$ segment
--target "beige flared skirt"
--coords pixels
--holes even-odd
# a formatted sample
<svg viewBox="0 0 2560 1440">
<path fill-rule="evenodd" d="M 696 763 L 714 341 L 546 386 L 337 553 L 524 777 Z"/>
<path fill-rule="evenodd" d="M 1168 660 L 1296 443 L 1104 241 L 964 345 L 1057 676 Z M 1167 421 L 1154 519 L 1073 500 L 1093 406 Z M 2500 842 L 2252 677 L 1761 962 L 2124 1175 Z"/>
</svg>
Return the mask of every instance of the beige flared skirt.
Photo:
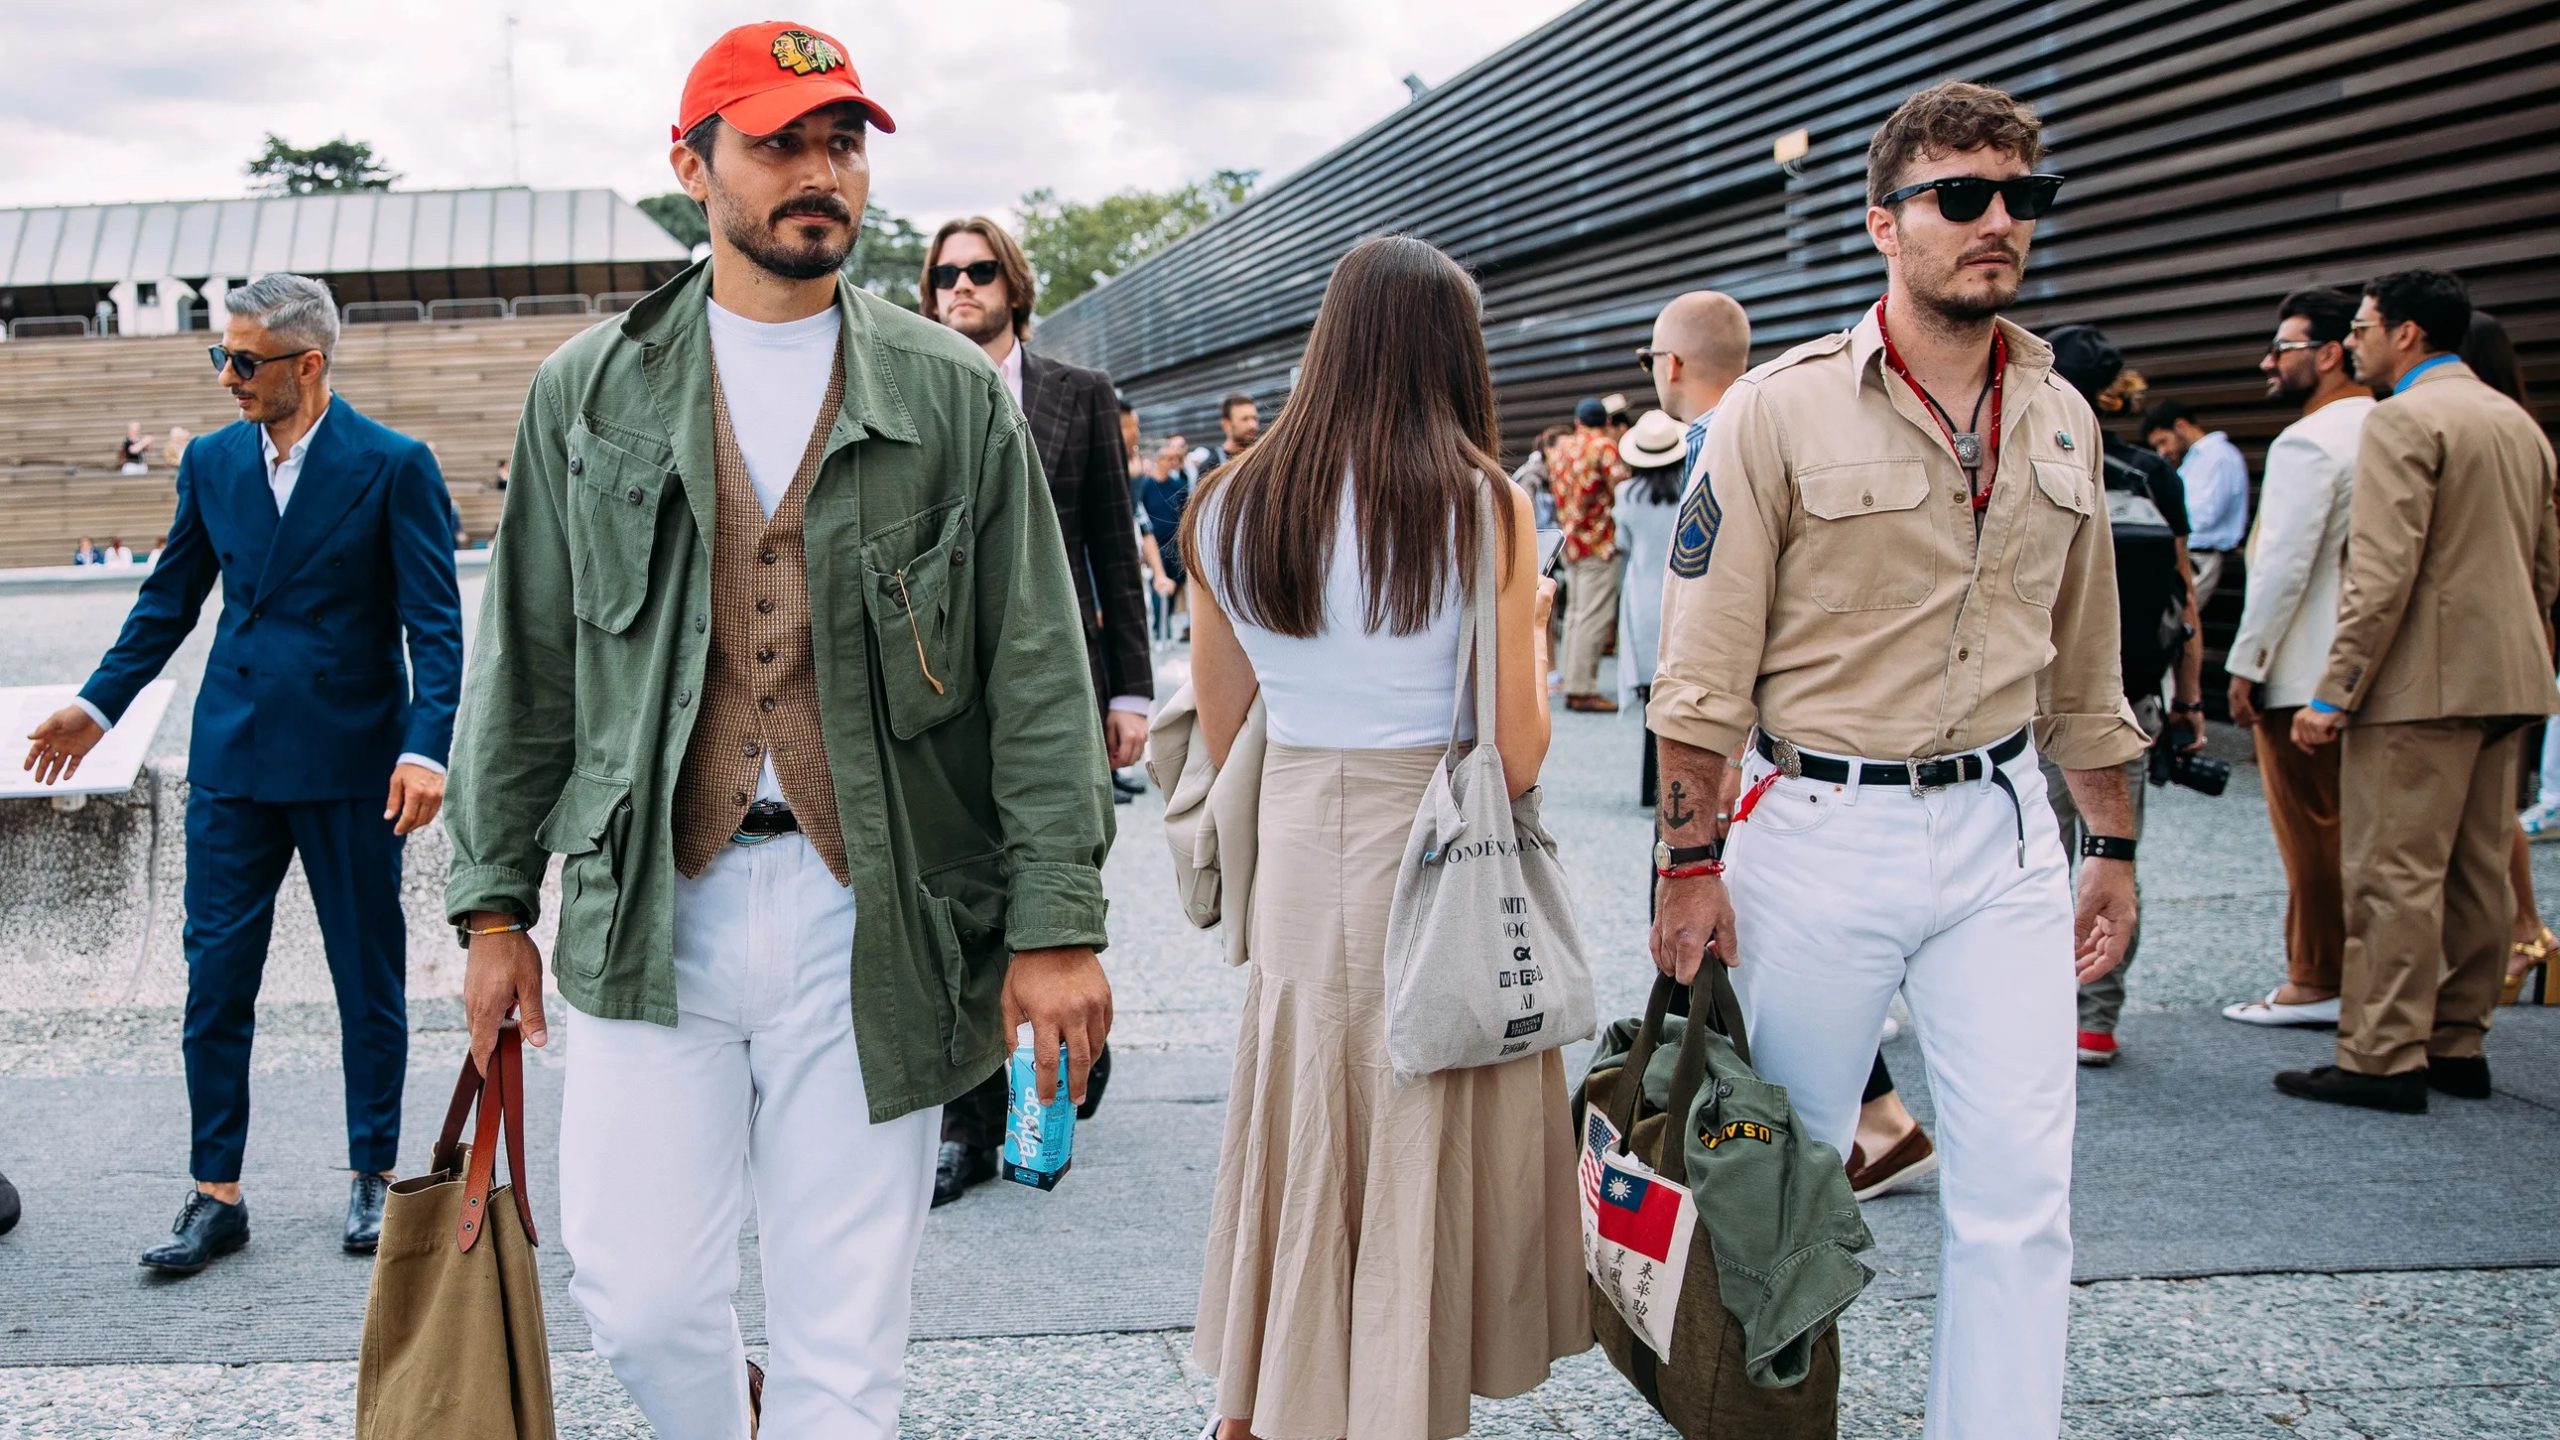
<svg viewBox="0 0 2560 1440">
<path fill-rule="evenodd" d="M 1216 1375 L 1219 1416 L 1249 1419 L 1260 1440 L 1444 1440 L 1467 1432 L 1470 1395 L 1513 1397 L 1543 1382 L 1553 1361 L 1592 1344 L 1580 1242 L 1567 1088 L 1557 1052 L 1397 1084 L 1385 1054 L 1382 951 L 1403 847 L 1440 750 L 1312 750 L 1273 745 L 1268 752 L 1250 925 L 1251 974 L 1239 1030 L 1195 1340 L 1195 1361 Z"/>
</svg>

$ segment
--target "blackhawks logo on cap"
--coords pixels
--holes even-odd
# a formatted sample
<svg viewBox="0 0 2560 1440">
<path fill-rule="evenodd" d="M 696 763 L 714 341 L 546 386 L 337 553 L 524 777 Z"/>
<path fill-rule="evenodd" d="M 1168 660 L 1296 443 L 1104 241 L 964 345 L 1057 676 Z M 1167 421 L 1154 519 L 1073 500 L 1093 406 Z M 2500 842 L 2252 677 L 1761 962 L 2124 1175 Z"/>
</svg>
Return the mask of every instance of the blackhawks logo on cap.
<svg viewBox="0 0 2560 1440">
<path fill-rule="evenodd" d="M 845 64 L 844 58 L 832 43 L 805 30 L 786 30 L 777 35 L 772 46 L 772 53 L 778 66 L 804 76 L 814 73 L 825 73 Z"/>
</svg>

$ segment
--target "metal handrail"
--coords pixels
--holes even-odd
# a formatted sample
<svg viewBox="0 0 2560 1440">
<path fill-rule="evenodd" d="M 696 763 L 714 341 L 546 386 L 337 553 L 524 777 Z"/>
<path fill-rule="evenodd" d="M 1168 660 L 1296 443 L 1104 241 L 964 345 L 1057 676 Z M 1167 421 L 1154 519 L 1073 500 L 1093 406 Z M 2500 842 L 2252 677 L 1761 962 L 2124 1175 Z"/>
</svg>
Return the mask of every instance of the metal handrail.
<svg viewBox="0 0 2560 1440">
<path fill-rule="evenodd" d="M 432 321 L 471 319 L 510 319 L 510 303 L 501 297 L 439 298 L 426 304 L 426 317 Z"/>
<path fill-rule="evenodd" d="M 350 302 L 342 307 L 342 322 L 348 324 L 385 323 L 422 323 L 427 317 L 426 307 L 415 300 L 388 301 Z"/>
<path fill-rule="evenodd" d="M 92 322 L 87 316 L 44 316 L 19 318 L 7 327 L 11 339 L 36 338 L 40 335 L 77 335 L 86 337 L 95 333 Z M 30 327 L 71 327 L 67 329 L 44 329 L 30 335 Z"/>
<path fill-rule="evenodd" d="M 566 314 L 591 315 L 595 309 L 592 299 L 584 294 L 560 294 L 519 297 L 510 303 L 510 314 L 517 318 L 523 318 L 531 314 Z"/>
<path fill-rule="evenodd" d="M 610 314 L 626 311 L 652 292 L 643 290 L 606 292 L 595 297 L 595 308 L 599 313 Z"/>
</svg>

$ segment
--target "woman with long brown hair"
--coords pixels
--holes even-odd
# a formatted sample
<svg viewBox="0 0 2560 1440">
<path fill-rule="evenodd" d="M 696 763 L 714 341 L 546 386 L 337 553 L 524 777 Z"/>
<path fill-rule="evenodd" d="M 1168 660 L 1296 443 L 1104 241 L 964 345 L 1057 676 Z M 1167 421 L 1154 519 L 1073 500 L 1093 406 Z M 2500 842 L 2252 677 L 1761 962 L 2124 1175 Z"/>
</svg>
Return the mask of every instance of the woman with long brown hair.
<svg viewBox="0 0 2560 1440">
<path fill-rule="evenodd" d="M 1470 1395 L 1515 1396 L 1542 1382 L 1552 1361 L 1591 1344 L 1561 1053 L 1395 1082 L 1385 1054 L 1384 939 L 1397 872 L 1423 791 L 1449 745 L 1474 733 L 1455 719 L 1461 640 L 1484 526 L 1498 536 L 1495 744 L 1515 793 L 1534 786 L 1548 743 L 1546 619 L 1554 587 L 1538 578 L 1531 501 L 1497 466 L 1497 420 L 1475 284 L 1455 262 L 1420 239 L 1385 235 L 1354 246 L 1333 272 L 1286 410 L 1255 447 L 1214 474 L 1188 511 L 1183 549 L 1192 559 L 1194 689 L 1206 743 L 1222 763 L 1259 692 L 1269 729 L 1247 947 L 1253 964 L 1239 1032 L 1193 1355 L 1217 1377 L 1218 1440 L 1443 1440 L 1467 1431 Z"/>
</svg>

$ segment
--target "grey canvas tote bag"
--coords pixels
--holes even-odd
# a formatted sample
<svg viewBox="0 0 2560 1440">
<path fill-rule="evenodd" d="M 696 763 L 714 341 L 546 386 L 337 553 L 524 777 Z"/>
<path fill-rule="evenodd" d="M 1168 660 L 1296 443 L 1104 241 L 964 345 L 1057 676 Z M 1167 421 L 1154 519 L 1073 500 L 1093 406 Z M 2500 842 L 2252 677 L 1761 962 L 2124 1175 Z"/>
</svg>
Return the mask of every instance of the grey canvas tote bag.
<svg viewBox="0 0 2560 1440">
<path fill-rule="evenodd" d="M 1472 700 L 1478 740 L 1464 751 L 1454 737 L 1428 785 L 1409 836 L 1390 912 L 1385 958 L 1388 1058 L 1397 1079 L 1505 1062 L 1588 1038 L 1597 1026 L 1591 972 L 1580 941 L 1557 843 L 1540 822 L 1538 790 L 1512 800 L 1497 744 L 1497 602 L 1500 574 L 1491 488 L 1479 479 L 1480 533 L 1459 668 L 1458 713 Z"/>
</svg>

